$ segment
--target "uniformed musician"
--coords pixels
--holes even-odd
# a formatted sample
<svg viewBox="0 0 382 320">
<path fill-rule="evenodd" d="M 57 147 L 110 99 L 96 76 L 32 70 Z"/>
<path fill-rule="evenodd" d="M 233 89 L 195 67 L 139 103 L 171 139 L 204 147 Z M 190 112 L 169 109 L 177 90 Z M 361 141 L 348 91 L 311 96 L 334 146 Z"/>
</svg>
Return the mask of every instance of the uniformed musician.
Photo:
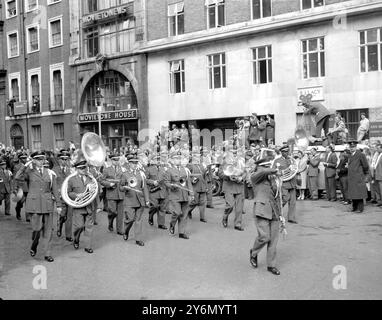
<svg viewBox="0 0 382 320">
<path fill-rule="evenodd" d="M 28 189 L 29 191 L 26 200 L 25 210 L 30 214 L 33 233 L 32 234 L 32 243 L 30 253 L 33 258 L 36 255 L 40 237 L 43 239 L 43 250 L 46 261 L 50 262 L 54 261 L 50 251 L 52 237 L 53 221 L 54 201 L 56 201 L 57 208 L 57 212 L 61 214 L 61 203 L 59 191 L 55 176 L 53 175 L 43 166 L 45 158 L 45 154 L 42 152 L 35 152 L 31 155 L 32 161 L 32 168 L 29 166 L 31 162 L 27 162 L 18 172 L 16 175 L 16 179 L 20 180 L 23 175 L 28 185 Z"/>
<path fill-rule="evenodd" d="M 57 185 L 60 191 L 65 179 L 71 174 L 70 161 L 70 151 L 65 149 L 61 149 L 57 157 L 58 162 L 54 165 L 52 170 L 54 171 L 57 177 Z M 61 238 L 63 225 L 65 224 L 65 236 L 67 241 L 71 242 L 73 241 L 72 226 L 72 208 L 68 207 L 68 205 L 63 201 L 61 201 L 61 213 L 58 218 L 57 225 L 57 236 Z"/>
<path fill-rule="evenodd" d="M 129 159 L 131 171 L 123 173 L 119 189 L 124 195 L 125 198 L 124 203 L 124 227 L 123 237 L 126 242 L 129 238 L 130 229 L 134 226 L 135 238 L 136 244 L 139 246 L 144 246 L 143 235 L 142 217 L 145 211 L 150 205 L 149 195 L 147 187 L 146 178 L 143 172 L 138 169 L 138 163 L 139 161 L 136 155 L 131 155 Z"/>
<path fill-rule="evenodd" d="M 296 215 L 296 193 L 297 181 L 295 177 L 288 181 L 282 183 L 283 202 L 284 206 L 288 202 L 288 222 L 295 224 L 297 224 Z M 280 170 L 284 170 L 288 168 L 292 164 L 292 160 L 288 154 L 289 150 L 289 145 L 285 145 L 280 148 L 281 157 L 275 159 L 273 163 L 273 168 L 277 170 L 277 164 L 279 164 Z"/>
<path fill-rule="evenodd" d="M 164 185 L 164 180 L 165 170 L 163 166 L 160 166 L 160 157 L 153 156 L 150 160 L 150 162 L 146 170 L 147 179 L 147 183 L 149 191 L 149 195 L 151 206 L 149 210 L 149 221 L 148 221 L 151 226 L 154 225 L 153 217 L 157 213 L 157 218 L 158 228 L 165 230 L 168 228 L 165 226 L 166 206 L 167 191 Z"/>
<path fill-rule="evenodd" d="M 84 207 L 78 208 L 72 208 L 73 214 L 73 236 L 74 234 L 73 246 L 77 251 L 79 248 L 81 235 L 83 232 L 86 237 L 85 247 L 84 251 L 90 254 L 93 253 L 93 229 L 94 223 L 93 214 L 94 206 L 96 205 L 95 200 Z M 88 172 L 88 167 L 86 159 L 81 156 L 80 155 L 73 165 L 77 173 L 68 180 L 67 192 L 70 199 L 75 200 L 78 196 L 86 191 L 88 185 L 94 182 Z"/>
<path fill-rule="evenodd" d="M 190 178 L 191 176 L 191 181 L 193 188 L 194 196 L 194 200 L 190 203 L 188 216 L 192 219 L 192 211 L 197 207 L 199 208 L 200 218 L 200 222 L 206 223 L 207 221 L 205 215 L 207 200 L 207 195 L 208 187 L 206 179 L 207 172 L 207 168 L 203 166 L 200 162 L 200 155 L 199 151 L 194 151 L 192 154 L 192 160 L 188 167 L 191 173 Z"/>
<path fill-rule="evenodd" d="M 23 194 L 22 198 L 18 201 L 17 201 L 15 209 L 16 213 L 16 216 L 17 220 L 21 220 L 21 210 L 23 207 L 27 197 L 28 193 L 28 186 L 26 181 L 25 180 L 24 173 L 20 178 L 19 180 L 14 179 L 14 186 L 16 189 L 21 188 L 23 193 Z M 13 171 L 14 177 L 17 173 L 25 164 L 27 162 L 28 156 L 26 153 L 22 152 L 18 154 L 18 156 L 19 162 L 14 166 Z M 27 212 L 25 212 L 25 218 L 27 222 L 30 222 L 30 218 Z"/>
<path fill-rule="evenodd" d="M 263 247 L 267 245 L 267 270 L 275 275 L 280 275 L 279 271 L 276 267 L 276 248 L 278 240 L 280 228 L 280 221 L 285 222 L 281 212 L 281 208 L 280 195 L 277 189 L 281 190 L 278 186 L 275 179 L 275 174 L 278 174 L 278 170 L 270 168 L 270 162 L 265 162 L 268 160 L 264 159 L 257 161 L 256 171 L 251 176 L 251 181 L 254 188 L 254 207 L 255 223 L 258 235 L 250 252 L 250 263 L 254 268 L 258 268 L 258 255 Z"/>
<path fill-rule="evenodd" d="M 178 221 L 178 228 L 179 238 L 186 239 L 190 237 L 186 234 L 187 218 L 189 208 L 189 204 L 194 198 L 194 194 L 191 183 L 189 170 L 181 165 L 181 153 L 177 152 L 172 155 L 172 159 L 173 165 L 167 171 L 165 177 L 165 184 L 168 190 L 169 196 L 169 211 L 171 214 L 171 219 L 169 231 L 171 235 L 175 235 L 175 226 Z"/>
<path fill-rule="evenodd" d="M 109 220 L 108 228 L 111 232 L 114 230 L 113 225 L 114 219 L 117 219 L 116 223 L 117 233 L 119 235 L 124 235 L 123 220 L 123 209 L 124 193 L 119 189 L 119 184 L 126 169 L 122 168 L 119 163 L 120 157 L 119 153 L 114 153 L 109 156 L 112 165 L 104 169 L 102 177 L 100 181 L 102 186 L 106 187 L 106 193 L 108 216 L 108 222 Z"/>
</svg>

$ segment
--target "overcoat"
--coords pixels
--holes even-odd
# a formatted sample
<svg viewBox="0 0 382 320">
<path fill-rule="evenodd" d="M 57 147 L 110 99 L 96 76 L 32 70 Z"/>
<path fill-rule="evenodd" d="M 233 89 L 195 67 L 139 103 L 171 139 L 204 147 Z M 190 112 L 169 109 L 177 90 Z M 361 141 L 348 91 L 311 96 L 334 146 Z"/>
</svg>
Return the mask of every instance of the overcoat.
<svg viewBox="0 0 382 320">
<path fill-rule="evenodd" d="M 348 165 L 348 189 L 349 199 L 366 199 L 367 197 L 366 176 L 369 170 L 369 166 L 365 154 L 358 149 L 354 154 L 355 155 L 350 155 Z"/>
</svg>

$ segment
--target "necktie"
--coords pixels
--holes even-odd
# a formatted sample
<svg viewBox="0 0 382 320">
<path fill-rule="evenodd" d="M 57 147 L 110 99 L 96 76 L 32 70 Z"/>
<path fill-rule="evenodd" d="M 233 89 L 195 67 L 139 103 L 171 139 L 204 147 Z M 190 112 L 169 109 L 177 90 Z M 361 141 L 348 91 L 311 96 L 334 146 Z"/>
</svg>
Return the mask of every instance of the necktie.
<svg viewBox="0 0 382 320">
<path fill-rule="evenodd" d="M 39 169 L 39 172 L 42 177 L 43 174 L 43 170 L 41 169 Z"/>
</svg>

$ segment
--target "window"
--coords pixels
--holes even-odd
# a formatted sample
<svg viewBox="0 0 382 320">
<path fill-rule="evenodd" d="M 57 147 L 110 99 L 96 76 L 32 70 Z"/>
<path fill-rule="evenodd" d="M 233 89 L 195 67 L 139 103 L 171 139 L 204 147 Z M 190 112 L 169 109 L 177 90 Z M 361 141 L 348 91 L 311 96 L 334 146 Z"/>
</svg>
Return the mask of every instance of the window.
<svg viewBox="0 0 382 320">
<path fill-rule="evenodd" d="M 178 3 L 172 4 L 168 6 L 168 20 L 169 32 L 169 36 L 174 36 L 182 34 L 184 34 L 184 2 L 180 2 Z"/>
<path fill-rule="evenodd" d="M 361 72 L 366 72 L 382 70 L 382 28 L 375 28 L 368 30 L 360 31 L 360 64 Z"/>
<path fill-rule="evenodd" d="M 92 27 L 85 30 L 84 40 L 85 42 L 86 54 L 88 58 L 95 57 L 98 53 L 107 54 L 114 54 L 114 53 L 131 51 L 135 42 L 135 24 L 134 20 L 118 20 L 99 25 L 98 27 Z"/>
<path fill-rule="evenodd" d="M 320 7 L 325 5 L 325 1 L 323 0 L 301 0 L 301 10 L 309 9 L 317 7 Z"/>
<path fill-rule="evenodd" d="M 29 91 L 29 97 L 28 97 L 30 109 L 31 113 L 40 113 L 41 111 L 40 107 L 41 95 L 41 87 L 40 83 L 41 75 L 41 69 L 39 68 L 37 69 L 29 70 L 28 73 L 28 84 L 29 88 L 28 93 Z"/>
<path fill-rule="evenodd" d="M 303 78 L 305 79 L 319 77 L 325 77 L 325 60 L 324 43 L 324 39 L 322 36 L 321 38 L 317 38 L 305 40 L 302 40 L 302 51 L 303 73 Z"/>
<path fill-rule="evenodd" d="M 35 10 L 38 8 L 38 0 L 25 0 L 25 7 L 26 5 L 25 11 L 27 12 Z"/>
<path fill-rule="evenodd" d="M 220 27 L 225 25 L 225 4 L 224 0 L 207 0 L 205 1 L 205 5 L 207 8 L 207 27 L 209 28 L 213 28 Z"/>
<path fill-rule="evenodd" d="M 177 60 L 175 61 L 171 61 L 170 64 L 170 91 L 172 94 L 185 92 L 185 77 L 184 64 L 184 60 Z"/>
<path fill-rule="evenodd" d="M 252 49 L 253 57 L 253 83 L 255 84 L 268 83 L 272 82 L 272 51 L 271 46 L 265 46 Z"/>
<path fill-rule="evenodd" d="M 132 0 L 83 0 L 85 1 L 81 1 L 84 5 L 84 13 L 86 14 L 115 7 L 118 6 L 132 2 L 134 1 Z"/>
<path fill-rule="evenodd" d="M 55 124 L 54 125 L 54 148 L 60 150 L 65 148 L 64 128 L 64 123 L 57 123 Z"/>
<path fill-rule="evenodd" d="M 210 89 L 225 88 L 226 86 L 226 70 L 225 53 L 219 53 L 221 54 L 216 54 L 207 56 L 208 60 L 209 87 Z"/>
<path fill-rule="evenodd" d="M 48 5 L 54 4 L 57 3 L 62 1 L 60 0 L 48 0 Z"/>
<path fill-rule="evenodd" d="M 8 33 L 7 37 L 8 39 L 8 57 L 11 58 L 19 56 L 19 48 L 18 35 L 18 31 L 16 31 Z"/>
<path fill-rule="evenodd" d="M 36 126 L 32 126 L 32 145 L 33 151 L 41 151 L 41 126 L 39 125 L 34 125 Z"/>
<path fill-rule="evenodd" d="M 9 100 L 13 99 L 17 102 L 19 102 L 21 100 L 20 93 L 20 84 L 21 82 L 20 73 L 9 74 Z"/>
<path fill-rule="evenodd" d="M 256 19 L 268 17 L 272 15 L 272 0 L 252 0 L 252 19 Z"/>
<path fill-rule="evenodd" d="M 64 110 L 64 100 L 63 91 L 64 93 L 63 87 L 64 87 L 63 83 L 64 75 L 63 77 L 64 71 L 64 64 L 63 63 L 59 64 L 50 66 L 50 110 L 53 111 L 60 111 Z"/>
<path fill-rule="evenodd" d="M 10 1 L 6 1 L 6 18 L 8 19 L 17 16 L 18 12 L 17 0 L 12 0 Z"/>
<path fill-rule="evenodd" d="M 58 18 L 53 18 L 49 20 L 49 46 L 50 48 L 60 46 L 63 44 L 62 33 L 62 16 Z"/>
<path fill-rule="evenodd" d="M 33 53 L 39 51 L 39 27 L 38 25 L 34 25 L 32 26 L 28 26 L 27 29 L 27 52 L 29 53 Z"/>
<path fill-rule="evenodd" d="M 361 113 L 365 113 L 367 119 L 368 117 L 369 119 L 369 109 L 351 109 L 347 110 L 337 110 L 337 112 L 341 114 L 341 115 L 344 119 L 345 125 L 349 132 L 349 137 L 348 135 L 349 140 L 352 139 L 357 139 L 357 131 L 360 124 L 361 117 Z"/>
</svg>

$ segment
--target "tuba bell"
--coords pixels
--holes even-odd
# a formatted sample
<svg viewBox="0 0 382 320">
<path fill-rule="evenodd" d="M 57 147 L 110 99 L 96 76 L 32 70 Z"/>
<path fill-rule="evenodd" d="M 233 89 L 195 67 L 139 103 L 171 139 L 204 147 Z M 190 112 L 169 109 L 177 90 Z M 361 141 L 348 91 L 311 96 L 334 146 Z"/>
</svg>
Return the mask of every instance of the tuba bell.
<svg viewBox="0 0 382 320">
<path fill-rule="evenodd" d="M 77 157 L 84 157 L 90 165 L 97 167 L 103 166 L 106 156 L 106 149 L 101 138 L 97 134 L 93 133 L 86 133 L 82 139 L 81 146 L 81 150 L 73 155 L 72 161 L 75 162 Z M 77 172 L 72 172 L 63 182 L 61 189 L 61 196 L 64 202 L 68 205 L 73 208 L 82 208 L 87 206 L 94 201 L 98 193 L 99 189 L 98 182 L 95 177 L 88 173 L 88 176 L 92 179 L 91 183 L 87 184 L 86 189 L 83 193 L 78 195 L 74 200 L 69 197 L 68 192 L 68 181 L 73 177 L 77 175 Z"/>
</svg>

